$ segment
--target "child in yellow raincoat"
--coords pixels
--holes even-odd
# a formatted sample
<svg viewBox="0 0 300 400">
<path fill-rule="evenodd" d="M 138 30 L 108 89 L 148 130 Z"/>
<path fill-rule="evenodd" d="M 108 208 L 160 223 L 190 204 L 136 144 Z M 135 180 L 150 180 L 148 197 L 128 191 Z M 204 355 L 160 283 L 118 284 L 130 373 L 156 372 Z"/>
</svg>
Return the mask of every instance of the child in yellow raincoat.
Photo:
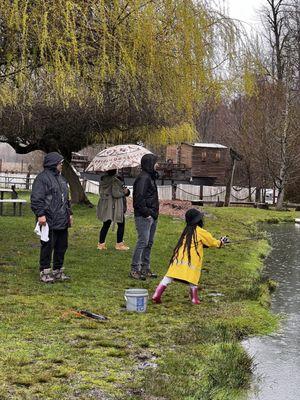
<svg viewBox="0 0 300 400">
<path fill-rule="evenodd" d="M 190 297 L 193 304 L 200 304 L 198 296 L 198 283 L 200 279 L 203 257 L 203 247 L 214 247 L 219 248 L 224 244 L 229 242 L 228 238 L 225 236 L 218 240 L 213 237 L 209 232 L 203 229 L 203 213 L 196 209 L 190 209 L 185 213 L 186 226 L 182 233 L 180 238 L 174 250 L 170 261 L 169 268 L 165 276 L 157 287 L 152 299 L 156 303 L 161 303 L 161 296 L 168 284 L 172 282 L 175 279 L 189 284 L 190 288 Z"/>
</svg>

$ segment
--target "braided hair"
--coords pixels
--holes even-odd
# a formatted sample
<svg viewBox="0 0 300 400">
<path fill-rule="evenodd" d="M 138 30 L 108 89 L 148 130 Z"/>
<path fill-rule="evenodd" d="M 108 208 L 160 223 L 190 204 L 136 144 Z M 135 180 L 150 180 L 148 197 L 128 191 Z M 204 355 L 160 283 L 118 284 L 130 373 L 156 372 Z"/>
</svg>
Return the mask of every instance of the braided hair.
<svg viewBox="0 0 300 400">
<path fill-rule="evenodd" d="M 200 255 L 198 251 L 198 244 L 196 230 L 198 226 L 203 227 L 203 219 L 196 224 L 192 225 L 187 224 L 184 229 L 179 239 L 177 244 L 174 249 L 173 252 L 172 256 L 170 260 L 170 264 L 171 264 L 176 261 L 178 261 L 178 256 L 179 250 L 183 245 L 183 256 L 187 250 L 188 260 L 189 265 L 191 262 L 191 247 L 194 246 L 197 254 L 200 258 Z"/>
</svg>

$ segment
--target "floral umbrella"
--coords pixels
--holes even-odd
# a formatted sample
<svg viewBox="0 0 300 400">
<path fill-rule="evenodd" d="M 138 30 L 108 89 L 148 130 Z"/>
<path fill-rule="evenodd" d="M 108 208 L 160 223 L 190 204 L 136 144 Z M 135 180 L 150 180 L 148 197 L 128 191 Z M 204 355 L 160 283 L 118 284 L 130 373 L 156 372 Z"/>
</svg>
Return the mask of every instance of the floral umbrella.
<svg viewBox="0 0 300 400">
<path fill-rule="evenodd" d="M 119 145 L 108 148 L 98 153 L 91 162 L 87 168 L 85 172 L 95 172 L 106 171 L 114 169 L 119 169 L 129 167 L 134 167 L 139 166 L 142 156 L 146 154 L 151 154 L 151 152 L 145 148 L 141 146 L 132 144 L 126 145 Z"/>
</svg>

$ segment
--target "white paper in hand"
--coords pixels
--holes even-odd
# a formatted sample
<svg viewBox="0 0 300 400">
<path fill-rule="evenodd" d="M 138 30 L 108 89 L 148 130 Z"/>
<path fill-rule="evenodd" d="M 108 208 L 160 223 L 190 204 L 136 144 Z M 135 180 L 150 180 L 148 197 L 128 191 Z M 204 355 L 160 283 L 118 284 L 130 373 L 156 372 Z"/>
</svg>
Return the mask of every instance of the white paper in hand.
<svg viewBox="0 0 300 400">
<path fill-rule="evenodd" d="M 47 242 L 49 241 L 49 227 L 47 223 L 44 225 L 40 225 L 38 221 L 35 227 L 34 232 L 40 237 L 42 241 Z"/>
</svg>

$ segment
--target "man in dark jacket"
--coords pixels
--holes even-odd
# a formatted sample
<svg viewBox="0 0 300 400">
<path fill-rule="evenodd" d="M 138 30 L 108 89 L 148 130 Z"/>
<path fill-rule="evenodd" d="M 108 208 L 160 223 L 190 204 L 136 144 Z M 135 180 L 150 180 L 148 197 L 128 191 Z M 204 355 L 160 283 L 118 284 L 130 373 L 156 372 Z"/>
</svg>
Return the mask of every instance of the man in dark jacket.
<svg viewBox="0 0 300 400">
<path fill-rule="evenodd" d="M 154 154 L 145 154 L 141 160 L 141 165 L 142 171 L 136 179 L 133 186 L 133 202 L 136 230 L 137 230 L 138 238 L 136 246 L 133 254 L 131 268 L 130 277 L 144 280 L 148 277 L 157 277 L 157 275 L 151 272 L 150 265 L 150 255 L 156 229 L 159 212 L 159 204 L 157 187 L 156 183 L 156 179 L 158 175 L 155 169 L 157 158 Z"/>
<path fill-rule="evenodd" d="M 44 159 L 44 171 L 39 174 L 34 181 L 32 189 L 31 200 L 31 209 L 35 214 L 40 227 L 48 225 L 49 229 L 49 240 L 45 241 L 41 240 L 40 259 L 40 280 L 45 283 L 52 283 L 57 280 L 66 280 L 70 278 L 63 273 L 63 266 L 64 256 L 68 246 L 68 228 L 72 222 L 67 181 L 61 175 L 63 160 L 62 156 L 55 151 L 46 155 Z M 53 272 L 51 269 L 51 262 L 53 252 Z"/>
</svg>

